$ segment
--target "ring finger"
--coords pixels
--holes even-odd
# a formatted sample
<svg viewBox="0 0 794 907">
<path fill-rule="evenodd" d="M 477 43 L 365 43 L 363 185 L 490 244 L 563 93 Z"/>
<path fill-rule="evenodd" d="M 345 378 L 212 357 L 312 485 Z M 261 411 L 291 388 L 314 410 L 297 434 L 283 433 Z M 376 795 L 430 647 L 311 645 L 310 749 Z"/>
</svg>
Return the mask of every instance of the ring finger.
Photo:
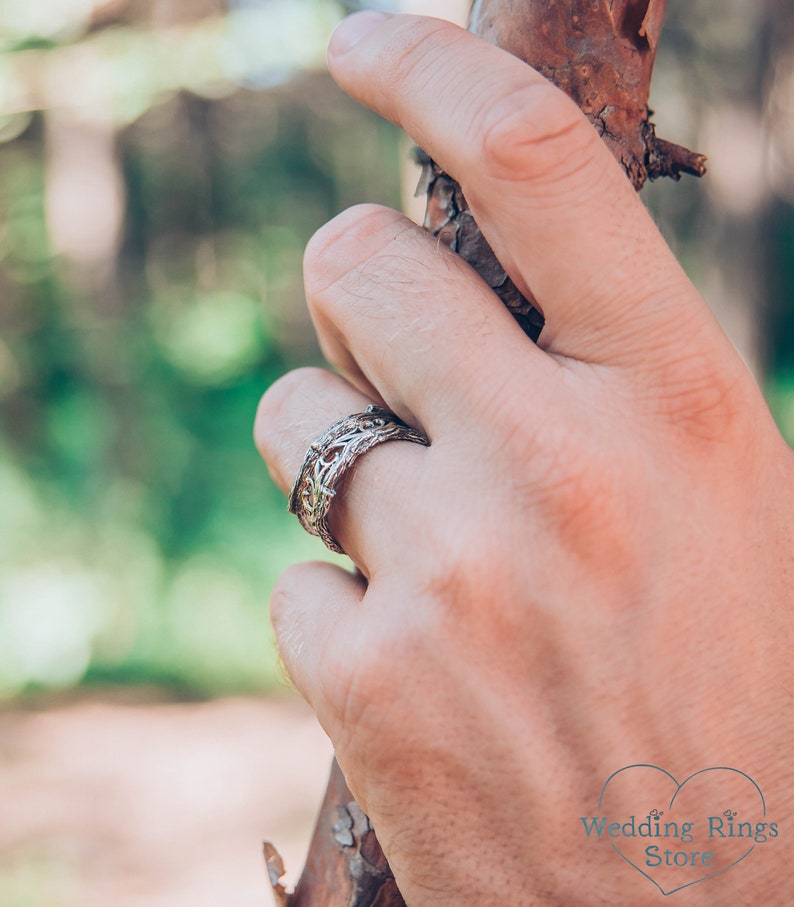
<svg viewBox="0 0 794 907">
<path fill-rule="evenodd" d="M 333 536 L 367 578 L 386 566 L 394 552 L 400 549 L 400 540 L 416 521 L 418 507 L 406 505 L 405 488 L 416 490 L 416 505 L 422 499 L 419 485 L 426 473 L 421 456 L 428 454 L 427 448 L 412 443 L 390 444 L 381 445 L 359 458 L 338 484 L 328 517 L 328 526 Z M 273 385 L 262 398 L 255 422 L 255 440 L 274 480 L 285 493 L 289 493 L 308 449 L 332 424 L 352 414 L 363 412 L 373 401 L 338 375 L 319 369 L 306 368 L 291 372 Z"/>
</svg>

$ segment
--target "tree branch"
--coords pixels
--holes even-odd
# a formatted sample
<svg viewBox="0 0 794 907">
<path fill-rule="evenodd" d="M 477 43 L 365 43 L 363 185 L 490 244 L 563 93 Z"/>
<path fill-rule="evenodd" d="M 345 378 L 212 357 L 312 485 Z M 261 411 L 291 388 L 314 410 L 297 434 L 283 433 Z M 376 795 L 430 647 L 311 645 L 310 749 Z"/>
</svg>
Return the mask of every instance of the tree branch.
<svg viewBox="0 0 794 907">
<path fill-rule="evenodd" d="M 668 0 L 474 0 L 469 29 L 520 58 L 566 92 L 580 107 L 623 168 L 638 192 L 647 180 L 665 176 L 678 180 L 683 172 L 699 176 L 705 172 L 705 157 L 656 137 L 648 106 L 651 78 Z M 462 256 L 485 278 L 532 340 L 538 338 L 544 322 L 535 300 L 523 297 L 498 262 L 472 217 L 460 185 L 420 151 L 423 174 L 419 189 L 428 193 L 425 227 Z"/>
</svg>

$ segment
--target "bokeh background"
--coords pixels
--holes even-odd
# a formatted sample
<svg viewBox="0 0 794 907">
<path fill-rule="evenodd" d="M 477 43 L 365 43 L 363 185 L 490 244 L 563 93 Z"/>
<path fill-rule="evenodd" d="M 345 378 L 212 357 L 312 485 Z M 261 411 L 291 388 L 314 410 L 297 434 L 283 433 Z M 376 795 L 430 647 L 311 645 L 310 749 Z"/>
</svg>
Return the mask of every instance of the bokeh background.
<svg viewBox="0 0 794 907">
<path fill-rule="evenodd" d="M 313 0 L 0 0 L 0 906 L 269 904 L 257 852 L 260 837 L 283 835 L 294 866 L 323 785 L 328 752 L 321 733 L 287 691 L 281 677 L 267 621 L 268 590 L 287 563 L 324 553 L 292 520 L 252 446 L 251 425 L 259 396 L 283 371 L 320 360 L 303 303 L 300 256 L 311 233 L 342 208 L 364 200 L 404 207 L 419 218 L 409 144 L 395 129 L 343 97 L 324 71 L 324 45 L 335 23 L 358 4 Z M 709 177 L 650 187 L 645 195 L 667 237 L 754 371 L 786 436 L 794 442 L 794 8 L 789 0 L 671 0 L 652 96 L 660 135 L 709 154 Z M 465 20 L 467 0 L 405 0 L 402 9 Z M 397 1 L 359 5 L 396 10 Z"/>
</svg>

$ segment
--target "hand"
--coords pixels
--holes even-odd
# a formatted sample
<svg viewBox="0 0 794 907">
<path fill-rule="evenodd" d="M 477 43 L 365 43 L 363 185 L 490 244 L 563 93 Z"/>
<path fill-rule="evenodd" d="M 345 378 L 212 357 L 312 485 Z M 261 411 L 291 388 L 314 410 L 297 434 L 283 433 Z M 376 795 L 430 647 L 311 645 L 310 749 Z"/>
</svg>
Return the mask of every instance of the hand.
<svg viewBox="0 0 794 907">
<path fill-rule="evenodd" d="M 547 322 L 537 347 L 527 340 L 491 291 L 466 264 L 394 211 L 367 205 L 348 211 L 319 231 L 306 252 L 307 298 L 325 356 L 345 377 L 320 370 L 293 371 L 267 392 L 258 413 L 256 437 L 276 482 L 287 492 L 309 444 L 336 420 L 378 401 L 427 434 L 433 446 L 385 443 L 356 462 L 331 510 L 331 529 L 361 571 L 355 575 L 328 564 L 304 564 L 287 571 L 273 594 L 272 615 L 284 664 L 328 732 L 353 793 L 371 818 L 408 905 L 638 905 L 659 902 L 659 891 L 614 853 L 585 839 L 579 817 L 595 815 L 601 786 L 613 771 L 631 763 L 652 762 L 681 779 L 708 766 L 736 766 L 756 778 L 776 816 L 787 819 L 792 803 L 793 701 L 794 456 L 780 436 L 750 375 L 670 252 L 616 163 L 572 102 L 522 63 L 449 24 L 422 18 L 361 14 L 346 21 L 332 39 L 328 58 L 333 76 L 351 95 L 401 126 L 461 184 L 479 223 L 513 280 L 540 301 Z M 794 884 L 784 868 L 794 845 L 782 836 L 775 849 L 676 895 L 679 904 L 794 903 Z"/>
</svg>

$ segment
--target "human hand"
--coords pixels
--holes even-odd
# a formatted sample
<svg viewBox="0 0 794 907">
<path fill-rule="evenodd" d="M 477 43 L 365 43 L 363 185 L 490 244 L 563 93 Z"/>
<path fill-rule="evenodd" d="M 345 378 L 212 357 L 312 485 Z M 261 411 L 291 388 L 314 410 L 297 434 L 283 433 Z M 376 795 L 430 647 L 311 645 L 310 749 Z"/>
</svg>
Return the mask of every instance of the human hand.
<svg viewBox="0 0 794 907">
<path fill-rule="evenodd" d="M 331 527 L 361 575 L 326 564 L 303 564 L 288 571 L 273 593 L 272 613 L 283 661 L 330 736 L 351 789 L 371 819 L 408 905 L 655 904 L 660 893 L 615 854 L 585 841 L 579 817 L 592 814 L 605 779 L 621 766 L 646 761 L 682 778 L 711 765 L 736 766 L 759 780 L 779 816 L 791 805 L 792 612 L 794 461 L 748 372 L 670 252 L 624 175 L 573 103 L 521 62 L 450 25 L 431 19 L 360 14 L 342 25 L 332 40 L 328 58 L 333 76 L 351 95 L 400 125 L 461 184 L 478 222 L 513 280 L 541 304 L 547 321 L 537 348 L 527 340 L 491 291 L 465 263 L 396 212 L 367 205 L 344 213 L 319 232 L 306 252 L 307 298 L 325 355 L 345 376 L 305 369 L 284 377 L 263 397 L 255 434 L 276 482 L 289 491 L 306 449 L 332 422 L 378 401 L 424 432 L 433 445 L 385 444 L 356 462 L 330 512 Z M 784 869 L 793 847 L 784 837 L 774 854 L 759 853 L 739 868 L 676 894 L 680 903 L 792 903 L 794 888 Z"/>
</svg>

